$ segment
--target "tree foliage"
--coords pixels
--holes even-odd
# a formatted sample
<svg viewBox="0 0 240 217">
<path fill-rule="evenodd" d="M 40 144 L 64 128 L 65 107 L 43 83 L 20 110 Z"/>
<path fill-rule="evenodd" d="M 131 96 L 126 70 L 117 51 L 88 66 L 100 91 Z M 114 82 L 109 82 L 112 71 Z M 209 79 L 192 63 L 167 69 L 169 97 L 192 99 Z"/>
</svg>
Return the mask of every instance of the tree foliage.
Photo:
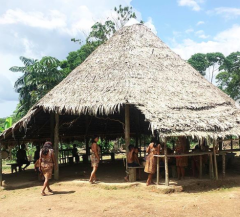
<svg viewBox="0 0 240 217">
<path fill-rule="evenodd" d="M 57 68 L 60 66 L 60 61 L 53 57 L 44 57 L 39 61 L 24 57 L 20 57 L 20 59 L 24 65 L 23 67 L 15 66 L 10 68 L 11 71 L 16 72 L 21 72 L 24 74 L 16 81 L 14 86 L 17 93 L 19 93 L 19 104 L 17 109 L 19 114 L 20 113 L 22 117 L 33 105 L 35 103 L 41 98 L 64 78 L 64 73 Z"/>
<path fill-rule="evenodd" d="M 61 61 L 60 66 L 62 69 L 64 75 L 66 76 L 74 69 L 82 63 L 99 45 L 99 42 L 95 41 L 91 42 L 89 42 L 84 45 L 79 49 L 76 51 L 70 52 L 67 57 L 66 60 Z"/>
<path fill-rule="evenodd" d="M 104 24 L 97 22 L 91 27 L 91 31 L 88 37 L 87 38 L 87 43 L 92 40 L 95 41 L 97 41 L 99 45 L 105 42 L 114 34 L 116 30 L 115 27 L 115 23 L 113 21 L 109 20 L 107 20 Z"/>
<path fill-rule="evenodd" d="M 233 52 L 228 56 L 226 57 L 224 62 L 223 63 L 220 67 L 221 72 L 216 76 L 217 82 L 220 89 L 221 89 L 234 99 L 236 99 L 234 100 L 240 99 L 240 52 Z"/>
<path fill-rule="evenodd" d="M 208 67 L 208 62 L 206 58 L 206 55 L 201 53 L 197 53 L 197 54 L 192 55 L 190 59 L 188 61 L 189 64 L 198 71 L 201 73 L 199 74 L 205 75 L 206 71 L 206 70 Z"/>
<path fill-rule="evenodd" d="M 4 119 L 6 120 L 2 119 L 0 121 L 0 133 L 7 129 L 11 127 L 13 123 L 12 117 L 7 117 L 9 118 Z"/>
<path fill-rule="evenodd" d="M 114 10 L 116 12 L 117 16 L 117 20 L 114 20 L 115 25 L 117 29 L 117 30 L 121 28 L 132 18 L 138 19 L 137 18 L 135 11 L 134 13 L 132 7 L 127 6 L 123 7 L 121 6 L 123 5 L 119 5 L 119 8 L 115 7 Z M 143 22 L 142 20 L 141 22 Z"/>
<path fill-rule="evenodd" d="M 207 70 L 209 71 L 209 79 L 212 84 L 215 72 L 219 70 L 219 68 L 223 63 L 225 58 L 223 54 L 218 52 L 215 53 L 209 53 L 205 54 L 199 53 L 192 55 L 188 62 L 190 64 L 198 71 L 204 76 L 205 75 Z"/>
</svg>

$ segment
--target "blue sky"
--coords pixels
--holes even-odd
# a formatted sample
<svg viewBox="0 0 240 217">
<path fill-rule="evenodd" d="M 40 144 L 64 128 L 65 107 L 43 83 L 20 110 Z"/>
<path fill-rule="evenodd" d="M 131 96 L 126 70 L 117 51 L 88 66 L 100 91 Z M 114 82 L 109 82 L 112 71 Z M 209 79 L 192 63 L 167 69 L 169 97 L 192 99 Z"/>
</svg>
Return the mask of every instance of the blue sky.
<svg viewBox="0 0 240 217">
<path fill-rule="evenodd" d="M 179 2 L 182 1 L 172 0 L 165 1 L 161 0 L 159 1 L 155 0 L 141 1 L 133 0 L 132 4 L 137 10 L 141 12 L 143 20 L 147 20 L 150 16 L 152 19 L 155 27 L 156 27 L 159 37 L 166 42 L 168 42 L 170 38 L 174 37 L 174 33 L 183 33 L 177 35 L 179 42 L 187 37 L 193 39 L 198 42 L 202 42 L 204 38 L 199 38 L 194 32 L 198 31 L 203 30 L 206 36 L 210 36 L 204 40 L 206 41 L 210 39 L 220 32 L 230 27 L 234 24 L 240 24 L 240 1 L 236 0 L 232 0 L 228 1 L 224 0 L 214 0 L 194 1 L 200 6 L 199 10 L 193 7 L 185 5 L 180 6 Z M 186 33 L 185 31 L 193 29 L 193 32 Z M 233 14 L 233 9 L 239 9 Z"/>
<path fill-rule="evenodd" d="M 98 21 L 103 21 L 108 17 L 113 16 L 112 9 L 120 4 L 132 6 L 138 16 L 139 20 L 144 20 L 147 26 L 151 28 L 166 44 L 184 59 L 188 59 L 193 53 L 221 52 L 225 55 L 229 55 L 232 52 L 240 51 L 240 0 L 234 0 L 147 0 L 72 0 L 26 0 L 22 1 L 16 0 L 0 0 L 0 61 L 1 65 L 0 76 L 0 117 L 6 117 L 12 114 L 15 109 L 18 102 L 18 94 L 14 92 L 13 86 L 20 73 L 13 73 L 9 71 L 10 67 L 16 65 L 21 66 L 19 56 L 24 56 L 39 59 L 44 56 L 53 56 L 61 60 L 65 58 L 70 51 L 76 50 L 80 47 L 69 40 L 74 37 L 84 39 L 89 32 L 91 26 Z"/>
</svg>

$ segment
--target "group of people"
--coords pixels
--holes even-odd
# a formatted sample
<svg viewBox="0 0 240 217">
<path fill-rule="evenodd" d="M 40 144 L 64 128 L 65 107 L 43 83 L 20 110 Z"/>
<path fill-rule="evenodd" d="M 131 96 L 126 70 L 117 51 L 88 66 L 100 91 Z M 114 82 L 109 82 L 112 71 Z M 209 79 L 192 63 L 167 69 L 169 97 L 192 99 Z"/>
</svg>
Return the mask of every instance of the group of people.
<svg viewBox="0 0 240 217">
<path fill-rule="evenodd" d="M 160 142 L 159 142 L 154 139 L 152 139 L 149 145 L 146 150 L 147 155 L 148 154 L 145 160 L 145 165 L 144 172 L 148 173 L 148 177 L 146 185 L 149 186 L 147 185 L 153 184 L 152 177 L 153 175 L 156 171 L 156 157 L 155 159 L 154 155 L 159 155 L 160 153 Z M 134 145 L 129 145 L 128 150 L 129 148 L 129 151 L 127 157 L 127 163 L 128 167 L 137 167 L 141 166 L 141 161 L 138 157 L 139 148 L 138 150 L 138 148 L 133 146 Z M 124 177 L 125 181 L 128 181 L 128 176 Z M 139 170 L 139 180 L 140 178 L 140 168 Z"/>
<path fill-rule="evenodd" d="M 154 155 L 164 154 L 163 152 L 164 148 L 163 144 L 153 138 L 146 150 L 147 155 L 145 159 L 146 163 L 145 162 L 144 172 L 148 173 L 148 178 L 146 184 L 147 186 L 153 183 L 152 178 L 155 173 L 157 168 L 156 162 L 156 158 Z M 188 153 L 190 148 L 190 142 L 186 137 L 182 136 L 177 138 L 176 145 L 174 150 L 167 148 L 167 154 L 174 154 L 179 155 Z M 176 161 L 177 175 L 179 180 L 185 178 L 185 169 L 188 165 L 189 158 L 186 156 L 179 156 L 175 157 Z M 129 151 L 127 157 L 127 161 L 128 167 L 138 167 L 141 165 L 138 156 L 138 148 L 131 145 L 128 146 Z M 195 156 L 191 158 L 192 164 L 192 168 L 193 176 L 195 176 L 195 171 L 198 170 L 199 172 L 200 162 L 200 156 Z M 210 149 L 203 141 L 203 144 L 196 146 L 193 152 L 201 151 L 206 152 Z M 208 160 L 208 156 L 203 154 L 203 163 L 206 163 Z M 170 158 L 167 162 L 171 164 L 174 163 L 173 158 Z M 160 165 L 164 165 L 163 158 L 160 158 Z M 124 181 L 128 181 L 128 176 L 126 176 Z"/>
<path fill-rule="evenodd" d="M 36 151 L 34 155 L 35 165 L 35 169 L 42 174 L 44 178 L 44 182 L 42 190 L 40 194 L 44 196 L 46 195 L 45 191 L 47 187 L 49 192 L 53 192 L 52 191 L 49 184 L 49 180 L 51 179 L 54 166 L 56 170 L 56 165 L 54 153 L 51 142 L 45 142 L 42 149 L 38 146 Z M 144 170 L 148 175 L 146 185 L 154 184 L 152 178 L 156 171 L 157 167 L 156 162 L 156 157 L 153 155 L 158 155 L 162 153 L 163 149 L 163 145 L 159 141 L 152 139 L 149 145 L 146 150 L 147 155 L 145 159 L 144 158 L 145 164 Z M 99 137 L 95 135 L 92 140 L 92 144 L 90 149 L 91 153 L 90 157 L 91 161 L 92 171 L 89 180 L 90 183 L 94 183 L 98 180 L 96 176 L 96 173 L 99 165 L 101 152 L 100 148 L 97 143 L 98 143 Z M 127 161 L 128 167 L 139 167 L 143 161 L 138 157 L 139 148 L 129 145 L 128 150 Z M 176 158 L 176 165 L 177 169 L 178 179 L 183 179 L 185 175 L 185 169 L 188 165 L 188 157 L 180 156 Z M 175 151 L 176 154 L 180 154 L 187 153 L 190 147 L 189 143 L 186 137 L 178 137 L 176 144 Z M 30 163 L 27 158 L 25 149 L 25 145 L 23 144 L 17 153 L 17 162 L 22 165 L 25 164 L 27 165 L 22 169 L 24 170 Z M 74 145 L 72 153 L 74 157 L 78 156 L 76 145 Z M 198 159 L 196 156 L 193 160 L 193 165 L 198 165 Z M 208 146 L 203 145 L 204 151 L 208 151 Z M 194 151 L 199 151 L 199 146 L 196 146 Z M 128 181 L 128 176 L 126 176 L 124 181 Z M 75 161 L 79 161 L 78 157 Z M 139 179 L 140 177 L 140 169 L 139 171 Z"/>
</svg>

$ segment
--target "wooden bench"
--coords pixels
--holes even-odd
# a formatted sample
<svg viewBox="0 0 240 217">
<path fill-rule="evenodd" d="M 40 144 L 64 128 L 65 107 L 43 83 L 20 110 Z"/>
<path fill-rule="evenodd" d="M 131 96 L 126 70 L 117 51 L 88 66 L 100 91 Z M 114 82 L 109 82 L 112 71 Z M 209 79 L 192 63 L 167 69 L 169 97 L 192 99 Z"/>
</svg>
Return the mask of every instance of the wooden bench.
<svg viewBox="0 0 240 217">
<path fill-rule="evenodd" d="M 128 171 L 129 178 L 129 182 L 135 182 L 136 180 L 136 173 L 137 169 L 142 169 L 145 167 L 141 166 L 136 166 L 138 167 L 127 167 Z"/>
<path fill-rule="evenodd" d="M 21 166 L 23 166 L 17 163 L 10 163 L 5 165 L 10 165 L 11 167 L 11 173 L 13 173 L 14 169 L 16 173 L 17 171 L 17 167 L 19 167 L 19 173 L 21 170 Z"/>
</svg>

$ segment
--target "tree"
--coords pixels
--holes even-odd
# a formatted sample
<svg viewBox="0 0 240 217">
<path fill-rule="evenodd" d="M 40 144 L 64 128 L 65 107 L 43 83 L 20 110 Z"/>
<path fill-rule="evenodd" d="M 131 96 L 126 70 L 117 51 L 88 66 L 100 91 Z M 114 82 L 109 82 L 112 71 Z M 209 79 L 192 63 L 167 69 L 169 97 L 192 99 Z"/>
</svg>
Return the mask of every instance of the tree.
<svg viewBox="0 0 240 217">
<path fill-rule="evenodd" d="M 22 67 L 15 66 L 10 68 L 11 71 L 16 72 L 21 72 L 24 74 L 16 81 L 14 86 L 17 93 L 19 93 L 19 98 L 20 102 L 17 109 L 18 111 L 17 113 L 21 116 L 25 115 L 30 108 L 41 98 L 50 90 L 64 78 L 64 75 L 62 71 L 58 69 L 60 62 L 56 58 L 52 57 L 43 57 L 40 61 L 31 59 L 24 57 L 20 57 L 20 59 L 25 65 Z"/>
<path fill-rule="evenodd" d="M 213 79 L 216 71 L 218 71 L 220 66 L 222 65 L 225 59 L 224 55 L 221 53 L 217 52 L 215 53 L 209 53 L 205 54 L 199 53 L 192 55 L 188 62 L 190 64 L 198 71 L 204 76 L 205 75 L 207 70 L 209 71 L 209 80 L 212 84 L 213 83 Z"/>
<path fill-rule="evenodd" d="M 79 50 L 75 51 L 69 53 L 66 59 L 66 60 L 61 61 L 60 66 L 62 69 L 64 75 L 66 76 L 74 69 L 82 63 L 99 45 L 99 42 L 95 41 L 92 42 L 89 42 L 82 46 Z"/>
<path fill-rule="evenodd" d="M 208 62 L 205 54 L 199 53 L 192 55 L 191 57 L 188 61 L 189 64 L 198 71 L 204 76 L 206 74 L 205 72 L 208 67 Z"/>
<path fill-rule="evenodd" d="M 210 75 L 209 81 L 210 79 L 211 83 L 213 83 L 213 79 L 216 71 L 218 71 L 220 66 L 223 64 L 225 58 L 223 54 L 218 52 L 215 53 L 207 53 L 206 56 L 208 63 L 209 77 Z"/>
<path fill-rule="evenodd" d="M 218 87 L 235 100 L 240 99 L 240 52 L 234 52 L 225 58 L 225 59 L 223 63 L 219 68 L 221 71 L 216 77 L 218 85 Z"/>
<path fill-rule="evenodd" d="M 9 117 L 5 119 L 4 124 L 3 123 L 1 127 L 0 125 L 0 132 L 2 132 L 7 129 L 11 127 L 12 125 L 12 121 L 13 123 L 12 118 L 13 117 Z"/>
<path fill-rule="evenodd" d="M 114 10 L 117 14 L 117 20 L 114 20 L 115 24 L 117 30 L 121 28 L 132 18 L 138 19 L 137 18 L 137 17 L 135 13 L 134 11 L 133 13 L 132 7 L 125 6 L 127 7 L 122 7 L 120 4 L 118 8 L 115 7 Z M 143 23 L 143 21 L 140 22 Z"/>
<path fill-rule="evenodd" d="M 113 21 L 109 20 L 107 20 L 104 24 L 97 22 L 91 27 L 91 31 L 89 35 L 86 40 L 88 43 L 91 40 L 96 41 L 98 42 L 98 46 L 99 45 L 103 43 L 109 39 L 115 32 L 116 31 L 115 27 L 115 23 Z"/>
</svg>

